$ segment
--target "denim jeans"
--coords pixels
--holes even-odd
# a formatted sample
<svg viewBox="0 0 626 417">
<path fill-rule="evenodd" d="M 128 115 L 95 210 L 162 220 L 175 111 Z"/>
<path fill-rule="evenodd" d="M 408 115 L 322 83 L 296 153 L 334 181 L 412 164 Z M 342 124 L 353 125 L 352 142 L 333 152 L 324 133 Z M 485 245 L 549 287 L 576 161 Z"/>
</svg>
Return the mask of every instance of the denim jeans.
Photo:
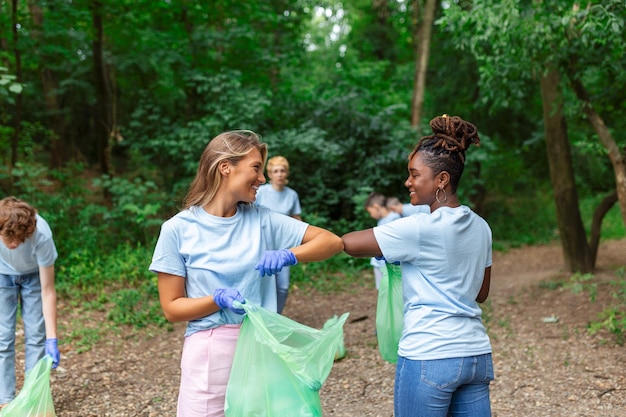
<svg viewBox="0 0 626 417">
<path fill-rule="evenodd" d="M 25 342 L 25 370 L 31 369 L 45 354 L 45 324 L 42 309 L 41 285 L 38 271 L 27 275 L 0 275 L 0 404 L 7 403 L 14 399 L 16 382 L 15 371 L 15 338 L 18 302 L 21 306 L 21 313 L 24 326 Z"/>
<path fill-rule="evenodd" d="M 288 293 L 289 289 L 290 279 L 290 267 L 289 266 L 281 268 L 283 269 L 276 274 L 277 298 L 277 312 L 281 314 L 285 306 Z"/>
<path fill-rule="evenodd" d="M 427 360 L 417 361 L 399 357 L 396 369 L 394 400 L 395 417 L 487 417 L 491 416 L 489 389 L 490 381 L 494 379 L 493 367 L 491 354 L 475 356 L 435 360 Z"/>
</svg>

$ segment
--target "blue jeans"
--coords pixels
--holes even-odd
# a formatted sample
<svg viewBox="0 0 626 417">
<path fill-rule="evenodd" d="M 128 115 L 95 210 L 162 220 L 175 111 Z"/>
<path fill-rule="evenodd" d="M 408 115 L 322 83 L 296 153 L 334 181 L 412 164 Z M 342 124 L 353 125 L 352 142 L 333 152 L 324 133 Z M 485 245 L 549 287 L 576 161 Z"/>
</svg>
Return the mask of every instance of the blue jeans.
<svg viewBox="0 0 626 417">
<path fill-rule="evenodd" d="M 281 314 L 285 306 L 288 293 L 289 289 L 290 279 L 290 267 L 289 266 L 281 268 L 283 269 L 276 274 L 277 298 L 277 313 Z"/>
<path fill-rule="evenodd" d="M 435 360 L 427 360 L 417 361 L 399 357 L 396 369 L 394 400 L 394 417 L 487 417 L 491 416 L 489 389 L 490 381 L 494 379 L 493 367 L 491 354 L 475 356 Z"/>
<path fill-rule="evenodd" d="M 0 404 L 7 403 L 14 399 L 16 382 L 15 371 L 15 337 L 18 303 L 21 305 L 21 313 L 24 326 L 25 342 L 25 370 L 31 369 L 45 354 L 45 324 L 42 309 L 42 298 L 39 271 L 25 275 L 0 275 Z"/>
</svg>

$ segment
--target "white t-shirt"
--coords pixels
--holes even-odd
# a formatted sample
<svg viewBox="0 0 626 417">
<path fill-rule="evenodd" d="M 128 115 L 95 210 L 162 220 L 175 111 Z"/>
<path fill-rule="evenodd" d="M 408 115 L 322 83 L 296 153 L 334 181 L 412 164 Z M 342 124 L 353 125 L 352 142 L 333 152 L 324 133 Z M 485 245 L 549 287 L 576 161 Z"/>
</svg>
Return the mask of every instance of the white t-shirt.
<svg viewBox="0 0 626 417">
<path fill-rule="evenodd" d="M 289 187 L 285 186 L 282 191 L 278 191 L 273 188 L 271 184 L 264 184 L 259 187 L 254 205 L 266 207 L 274 211 L 290 216 L 301 214 L 301 207 L 298 194 L 295 190 Z"/>
<path fill-rule="evenodd" d="M 255 267 L 265 251 L 287 249 L 301 244 L 308 224 L 267 209 L 240 204 L 235 215 L 227 218 L 210 215 L 202 207 L 194 207 L 180 212 L 162 225 L 149 270 L 153 272 L 162 272 L 184 277 L 187 297 L 194 298 L 212 295 L 216 288 L 235 288 L 250 302 L 264 307 L 272 311 L 276 311 L 276 276 L 261 276 Z M 205 317 L 190 321 L 187 326 L 186 336 L 224 324 L 237 324 L 242 322 L 244 316 L 235 313 L 227 308 Z"/>
<path fill-rule="evenodd" d="M 0 274 L 9 275 L 24 275 L 38 271 L 40 266 L 45 267 L 54 265 L 58 255 L 53 239 L 52 232 L 47 222 L 40 216 L 36 213 L 36 229 L 33 235 L 27 239 L 15 249 L 9 249 L 2 243 L 0 243 Z"/>
<path fill-rule="evenodd" d="M 417 214 L 402 218 L 374 229 L 375 237 L 387 262 L 402 262 L 404 313 L 404 329 L 399 345 L 399 355 L 414 360 L 428 360 L 479 355 L 491 352 L 491 345 L 481 318 L 482 312 L 476 300 L 484 278 L 485 268 L 492 265 L 492 234 L 489 225 L 466 205 L 455 208 L 442 207 L 429 214 Z"/>
</svg>

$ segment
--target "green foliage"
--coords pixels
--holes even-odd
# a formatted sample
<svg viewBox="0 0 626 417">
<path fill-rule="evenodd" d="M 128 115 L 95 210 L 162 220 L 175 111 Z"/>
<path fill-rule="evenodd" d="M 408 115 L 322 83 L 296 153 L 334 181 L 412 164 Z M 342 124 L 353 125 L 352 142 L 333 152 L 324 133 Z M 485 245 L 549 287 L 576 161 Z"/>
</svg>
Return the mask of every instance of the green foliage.
<svg viewBox="0 0 626 417">
<path fill-rule="evenodd" d="M 138 288 L 130 288 L 118 290 L 111 295 L 111 301 L 113 305 L 108 314 L 107 318 L 117 324 L 131 325 L 138 328 L 142 328 L 152 324 L 171 327 L 163 315 L 158 299 L 158 293 L 155 275 L 155 279 L 140 284 Z"/>
<path fill-rule="evenodd" d="M 589 295 L 591 301 L 594 302 L 597 296 L 597 292 L 598 290 L 596 281 L 594 283 L 595 276 L 589 273 L 585 274 L 577 273 L 571 276 L 569 282 L 565 284 L 565 288 L 570 290 L 573 294 L 579 294 L 585 292 Z"/>
<path fill-rule="evenodd" d="M 369 265 L 369 259 L 357 259 L 341 253 L 325 261 L 312 263 L 298 264 L 290 269 L 291 273 L 290 278 L 291 285 L 298 286 L 302 286 L 306 288 L 313 288 L 323 293 L 339 292 L 349 288 L 354 285 L 364 285 L 368 283 L 364 280 L 363 271 L 371 268 Z"/>
<path fill-rule="evenodd" d="M 599 314 L 597 320 L 589 324 L 588 330 L 590 334 L 595 334 L 603 330 L 610 332 L 615 338 L 616 343 L 620 345 L 624 344 L 626 337 L 626 306 L 622 305 L 618 306 L 613 306 L 606 308 L 603 312 Z"/>
<path fill-rule="evenodd" d="M 554 202 L 550 190 L 537 190 L 525 194 L 515 194 L 509 198 L 501 196 L 488 200 L 485 204 L 485 217 L 492 228 L 494 243 L 497 247 L 512 247 L 553 242 L 558 236 L 556 217 L 554 209 Z"/>
<path fill-rule="evenodd" d="M 9 100 L 10 96 L 6 93 L 19 94 L 23 91 L 23 84 L 16 81 L 16 76 L 8 73 L 8 68 L 0 65 L 0 98 L 5 100 Z"/>
<path fill-rule="evenodd" d="M 81 353 L 89 351 L 95 345 L 101 341 L 106 335 L 105 329 L 101 327 L 95 328 L 86 327 L 79 324 L 72 327 L 69 333 L 68 339 L 72 340 L 77 348 L 77 353 Z"/>
<path fill-rule="evenodd" d="M 596 320 L 591 321 L 588 326 L 588 330 L 590 334 L 595 334 L 602 331 L 607 331 L 613 335 L 617 344 L 623 345 L 626 340 L 626 281 L 624 278 L 626 274 L 624 267 L 620 267 L 616 272 L 618 279 L 610 284 L 615 289 L 610 293 L 615 303 L 607 307 L 597 316 Z"/>
<path fill-rule="evenodd" d="M 121 177 L 113 177 L 106 175 L 93 181 L 93 186 L 110 194 L 114 208 L 101 213 L 102 221 L 106 223 L 109 228 L 113 227 L 117 229 L 116 237 L 118 241 L 122 241 L 146 243 L 151 240 L 158 231 L 162 222 L 160 217 L 163 195 L 159 190 L 154 182 L 140 178 L 135 178 L 131 180 Z"/>
</svg>

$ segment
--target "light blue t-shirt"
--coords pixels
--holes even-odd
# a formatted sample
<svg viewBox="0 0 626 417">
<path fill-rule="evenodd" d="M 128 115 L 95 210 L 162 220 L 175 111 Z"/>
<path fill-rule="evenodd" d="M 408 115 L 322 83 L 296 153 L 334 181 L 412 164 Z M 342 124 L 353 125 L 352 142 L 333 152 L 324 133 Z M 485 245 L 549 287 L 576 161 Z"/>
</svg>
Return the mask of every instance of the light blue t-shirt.
<svg viewBox="0 0 626 417">
<path fill-rule="evenodd" d="M 9 249 L 2 243 L 0 243 L 0 274 L 9 275 L 23 275 L 32 273 L 38 271 L 40 266 L 45 267 L 54 265 L 58 255 L 53 239 L 52 232 L 47 222 L 40 216 L 36 213 L 36 229 L 33 235 L 27 239 L 15 249 Z"/>
<path fill-rule="evenodd" d="M 301 214 L 301 207 L 298 194 L 295 190 L 289 187 L 285 186 L 282 191 L 278 191 L 273 188 L 271 184 L 264 184 L 259 187 L 254 205 L 266 207 L 274 211 L 290 216 Z"/>
<path fill-rule="evenodd" d="M 210 215 L 202 207 L 194 207 L 180 212 L 162 225 L 149 270 L 153 272 L 162 272 L 184 277 L 186 294 L 189 299 L 212 295 L 216 288 L 235 288 L 251 303 L 262 306 L 272 311 L 276 311 L 276 276 L 261 276 L 255 267 L 265 251 L 287 249 L 301 244 L 308 224 L 265 208 L 239 204 L 235 215 L 227 218 Z M 244 316 L 235 313 L 228 309 L 223 309 L 213 314 L 188 322 L 186 336 L 224 324 L 237 324 L 242 322 Z"/>
<path fill-rule="evenodd" d="M 402 213 L 402 217 L 406 217 L 417 213 L 423 213 L 430 214 L 430 206 L 426 204 L 417 205 L 413 205 L 409 203 L 408 203 L 401 205 L 403 206 Z"/>
<path fill-rule="evenodd" d="M 395 212 L 390 211 L 388 215 L 377 220 L 377 226 L 380 226 L 395 220 L 401 218 L 401 215 Z M 384 259 L 376 259 L 375 257 L 371 257 L 370 261 L 370 265 L 374 267 L 380 268 L 384 268 L 386 263 Z"/>
<path fill-rule="evenodd" d="M 483 282 L 485 269 L 492 265 L 492 234 L 489 225 L 466 205 L 454 208 L 442 207 L 429 214 L 417 214 L 374 228 L 374 235 L 387 262 L 402 262 L 403 299 L 404 303 L 404 329 L 399 345 L 399 355 L 414 360 L 428 360 L 479 355 L 491 352 L 490 341 L 481 319 L 482 312 L 476 299 Z"/>
</svg>

